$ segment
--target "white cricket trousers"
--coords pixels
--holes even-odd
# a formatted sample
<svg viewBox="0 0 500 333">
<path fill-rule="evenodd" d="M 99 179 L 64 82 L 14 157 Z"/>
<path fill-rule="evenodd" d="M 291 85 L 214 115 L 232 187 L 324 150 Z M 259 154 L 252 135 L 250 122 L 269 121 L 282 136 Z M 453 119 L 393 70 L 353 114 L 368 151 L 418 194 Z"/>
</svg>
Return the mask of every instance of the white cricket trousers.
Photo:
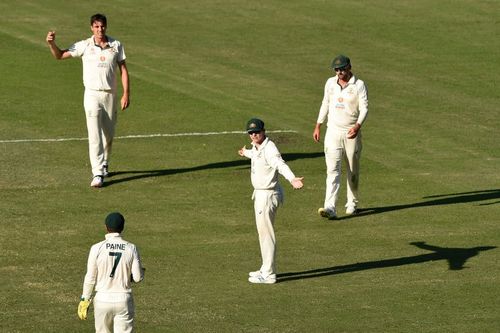
<svg viewBox="0 0 500 333">
<path fill-rule="evenodd" d="M 262 260 L 262 265 L 260 269 L 262 275 L 265 277 L 276 273 L 275 263 L 276 247 L 276 241 L 274 229 L 274 222 L 277 210 L 283 201 L 283 195 L 281 187 L 279 185 L 273 190 L 254 190 L 253 194 L 256 225 L 258 233 L 259 242 Z"/>
<path fill-rule="evenodd" d="M 104 169 L 104 165 L 109 162 L 117 118 L 116 101 L 115 91 L 99 91 L 86 89 L 84 95 L 84 110 L 85 108 L 89 146 L 89 154 L 92 171 L 93 176 L 99 175 L 103 175 Z"/>
<path fill-rule="evenodd" d="M 129 294 L 126 301 L 120 302 L 106 302 L 94 299 L 94 307 L 95 327 L 96 333 L 132 333 L 134 330 L 133 325 L 135 310 L 132 294 Z"/>
<path fill-rule="evenodd" d="M 338 193 L 340 188 L 342 161 L 345 160 L 347 172 L 347 200 L 346 207 L 355 207 L 358 202 L 358 191 L 359 179 L 360 161 L 362 146 L 361 130 L 359 131 L 357 137 L 353 139 L 347 139 L 347 132 L 340 131 L 332 129 L 327 129 L 324 142 L 325 146 L 324 150 L 325 154 L 326 170 L 327 174 L 326 183 L 326 191 L 324 205 L 325 209 L 335 210 L 338 197 Z"/>
</svg>

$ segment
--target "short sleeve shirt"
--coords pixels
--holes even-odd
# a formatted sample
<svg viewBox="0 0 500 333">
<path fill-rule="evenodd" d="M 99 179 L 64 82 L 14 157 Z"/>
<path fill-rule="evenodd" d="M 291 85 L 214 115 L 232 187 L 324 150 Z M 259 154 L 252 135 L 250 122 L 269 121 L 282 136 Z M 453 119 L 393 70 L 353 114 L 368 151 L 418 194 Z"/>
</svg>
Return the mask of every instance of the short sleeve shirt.
<svg viewBox="0 0 500 333">
<path fill-rule="evenodd" d="M 105 48 L 95 45 L 93 36 L 85 40 L 80 41 L 72 45 L 68 50 L 73 57 L 81 57 L 83 65 L 83 82 L 86 89 L 95 90 L 105 90 L 116 91 L 116 73 L 118 69 L 118 64 L 126 59 L 126 56 L 122 45 L 119 41 L 107 36 L 108 44 Z"/>
</svg>

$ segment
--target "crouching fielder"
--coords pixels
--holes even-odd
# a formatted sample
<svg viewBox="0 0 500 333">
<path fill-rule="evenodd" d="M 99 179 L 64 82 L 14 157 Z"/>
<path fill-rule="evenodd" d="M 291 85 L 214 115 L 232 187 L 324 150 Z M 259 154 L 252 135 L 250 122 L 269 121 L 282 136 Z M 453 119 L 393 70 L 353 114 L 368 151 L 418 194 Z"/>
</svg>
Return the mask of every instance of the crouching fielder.
<svg viewBox="0 0 500 333">
<path fill-rule="evenodd" d="M 143 280 L 145 270 L 142 266 L 139 253 L 135 245 L 123 239 L 121 235 L 125 221 L 123 216 L 119 213 L 111 213 L 106 217 L 105 222 L 107 233 L 104 241 L 95 244 L 91 247 L 83 287 L 83 291 L 78 309 L 78 315 L 81 320 L 87 320 L 87 311 L 90 304 L 93 291 L 95 286 L 96 293 L 94 299 L 94 312 L 96 333 L 126 333 L 133 332 L 133 325 L 135 308 L 132 295 L 131 282 L 139 282 Z"/>
<path fill-rule="evenodd" d="M 239 150 L 238 154 L 251 159 L 251 181 L 254 188 L 253 194 L 255 217 L 262 259 L 262 265 L 259 270 L 249 273 L 249 282 L 254 283 L 262 283 L 271 284 L 276 282 L 275 256 L 276 246 L 276 242 L 274 230 L 274 221 L 277 209 L 283 203 L 283 192 L 278 180 L 278 173 L 282 175 L 290 182 L 294 189 L 299 189 L 303 187 L 303 177 L 297 178 L 282 158 L 280 153 L 274 143 L 266 137 L 263 120 L 253 118 L 247 122 L 247 131 L 250 136 L 252 148 L 247 150 L 245 146 Z"/>
</svg>

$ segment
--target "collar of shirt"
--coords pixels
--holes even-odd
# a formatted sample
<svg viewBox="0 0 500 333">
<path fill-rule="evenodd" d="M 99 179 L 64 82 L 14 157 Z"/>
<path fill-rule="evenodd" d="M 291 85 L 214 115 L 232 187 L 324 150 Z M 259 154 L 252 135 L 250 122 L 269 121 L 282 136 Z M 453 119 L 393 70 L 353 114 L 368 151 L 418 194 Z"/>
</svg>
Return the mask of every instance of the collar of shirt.
<svg viewBox="0 0 500 333">
<path fill-rule="evenodd" d="M 356 78 L 354 74 L 352 74 L 352 75 L 347 84 L 347 85 L 354 84 L 356 80 Z M 338 76 L 335 76 L 335 82 L 337 82 L 337 85 L 339 80 Z"/>
<path fill-rule="evenodd" d="M 103 48 L 101 49 L 111 48 L 111 43 L 110 36 L 109 38 L 106 34 L 106 46 Z M 93 41 L 94 46 L 101 48 L 101 46 L 100 45 L 96 43 L 95 38 L 95 36 L 90 37 L 92 38 L 92 43 Z"/>
<path fill-rule="evenodd" d="M 106 240 L 117 237 L 121 237 L 121 234 L 119 233 L 107 233 L 105 236 Z"/>
<path fill-rule="evenodd" d="M 268 143 L 269 139 L 266 135 L 266 138 L 265 139 L 259 146 L 258 148 L 254 142 L 251 143 L 254 149 L 258 151 L 264 149 L 265 145 Z"/>
</svg>

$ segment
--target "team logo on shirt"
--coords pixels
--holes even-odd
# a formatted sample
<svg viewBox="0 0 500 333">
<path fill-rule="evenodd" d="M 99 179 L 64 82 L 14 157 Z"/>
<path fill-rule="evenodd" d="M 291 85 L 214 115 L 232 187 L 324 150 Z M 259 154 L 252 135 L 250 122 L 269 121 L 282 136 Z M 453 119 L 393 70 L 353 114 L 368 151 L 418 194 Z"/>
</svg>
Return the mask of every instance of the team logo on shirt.
<svg viewBox="0 0 500 333">
<path fill-rule="evenodd" d="M 105 56 L 100 56 L 100 61 L 103 62 L 107 59 L 106 58 Z"/>
<path fill-rule="evenodd" d="M 344 99 L 342 98 L 344 97 L 339 97 L 338 100 L 339 103 L 342 103 Z"/>
</svg>

